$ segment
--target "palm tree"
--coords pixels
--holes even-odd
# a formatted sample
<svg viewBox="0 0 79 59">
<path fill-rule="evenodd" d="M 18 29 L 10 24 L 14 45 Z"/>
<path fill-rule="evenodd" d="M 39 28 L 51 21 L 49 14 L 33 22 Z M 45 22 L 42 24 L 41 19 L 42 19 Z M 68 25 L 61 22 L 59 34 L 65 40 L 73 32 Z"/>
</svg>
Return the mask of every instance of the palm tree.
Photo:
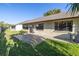
<svg viewBox="0 0 79 59">
<path fill-rule="evenodd" d="M 44 16 L 48 16 L 54 14 L 60 13 L 62 11 L 59 9 L 52 9 L 54 10 L 50 10 L 45 13 L 44 12 Z"/>
<path fill-rule="evenodd" d="M 79 3 L 71 3 L 67 5 L 69 7 L 68 12 L 71 12 L 72 15 L 77 14 L 75 13 L 79 12 Z"/>
</svg>

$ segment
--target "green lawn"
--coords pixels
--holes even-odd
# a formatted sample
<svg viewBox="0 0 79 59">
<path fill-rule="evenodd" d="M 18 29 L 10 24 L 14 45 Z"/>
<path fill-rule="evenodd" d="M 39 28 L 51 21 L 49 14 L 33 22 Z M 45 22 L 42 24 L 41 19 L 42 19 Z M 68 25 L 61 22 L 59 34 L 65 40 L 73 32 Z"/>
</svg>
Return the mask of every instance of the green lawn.
<svg viewBox="0 0 79 59">
<path fill-rule="evenodd" d="M 79 44 L 73 43 L 67 43 L 53 40 L 47 39 L 43 42 L 35 47 L 33 47 L 30 45 L 24 42 L 17 40 L 13 38 L 12 39 L 10 35 L 12 35 L 16 33 L 16 34 L 19 32 L 13 31 L 14 32 L 10 31 L 9 33 L 9 29 L 7 32 L 6 30 L 6 37 L 8 37 L 10 38 L 7 38 L 6 44 L 6 48 L 4 49 L 7 51 L 1 52 L 6 54 L 4 55 L 9 55 L 12 56 L 10 55 L 21 56 L 38 56 L 36 55 L 41 56 L 79 56 Z M 1 54 L 3 55 L 5 54 Z"/>
<path fill-rule="evenodd" d="M 58 55 L 63 56 L 65 55 L 66 56 L 77 56 L 78 55 L 79 57 L 79 44 L 74 44 L 76 43 L 70 44 L 72 43 L 66 43 L 53 40 L 50 40 L 48 39 L 44 42 L 43 42 L 36 47 L 36 48 L 38 51 L 38 53 L 39 51 L 41 55 L 45 55 L 56 56 L 60 56 Z"/>
</svg>

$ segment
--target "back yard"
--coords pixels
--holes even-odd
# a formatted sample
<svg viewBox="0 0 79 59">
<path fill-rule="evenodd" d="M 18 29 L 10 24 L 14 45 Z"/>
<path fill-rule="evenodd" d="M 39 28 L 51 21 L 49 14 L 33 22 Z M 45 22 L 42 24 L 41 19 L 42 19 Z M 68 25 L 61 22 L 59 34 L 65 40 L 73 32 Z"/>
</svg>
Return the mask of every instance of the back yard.
<svg viewBox="0 0 79 59">
<path fill-rule="evenodd" d="M 0 44 L 1 44 L 0 48 L 1 52 L 0 50 L 0 55 L 16 56 L 79 56 L 79 44 L 75 43 L 67 43 L 59 41 L 58 41 L 47 39 L 35 47 L 32 46 L 24 42 L 20 41 L 19 40 L 12 37 L 12 35 L 20 33 L 16 31 L 6 30 L 5 33 L 5 38 L 4 36 L 4 32 L 3 34 L 1 33 L 2 36 L 0 36 L 1 37 Z"/>
</svg>

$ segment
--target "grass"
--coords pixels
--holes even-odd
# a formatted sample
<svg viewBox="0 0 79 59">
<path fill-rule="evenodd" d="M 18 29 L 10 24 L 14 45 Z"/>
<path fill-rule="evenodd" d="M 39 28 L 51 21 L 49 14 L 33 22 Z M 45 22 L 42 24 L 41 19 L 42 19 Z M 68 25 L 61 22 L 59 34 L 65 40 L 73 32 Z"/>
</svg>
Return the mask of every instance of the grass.
<svg viewBox="0 0 79 59">
<path fill-rule="evenodd" d="M 79 56 L 79 44 L 73 43 L 66 43 L 58 41 L 47 39 L 47 40 L 43 42 L 37 46 L 36 47 L 37 51 L 38 49 L 38 53 L 39 51 L 41 55 L 46 55 L 53 56 L 51 55 L 56 56 Z"/>
<path fill-rule="evenodd" d="M 6 44 L 7 46 L 7 50 L 6 55 L 15 56 L 29 56 L 30 55 L 31 56 L 38 55 L 36 51 L 34 50 L 32 46 L 24 42 L 18 40 L 11 37 L 12 35 L 19 34 L 19 31 L 15 31 L 7 30 L 5 31 L 7 40 Z"/>
<path fill-rule="evenodd" d="M 10 37 L 12 36 L 10 35 L 17 34 L 19 33 L 16 31 L 12 31 L 8 30 L 4 33 L 6 33 L 7 40 L 6 45 L 7 48 L 4 49 L 6 49 L 6 53 L 5 54 L 6 55 L 13 56 L 38 56 L 36 55 L 41 56 L 79 56 L 79 44 L 75 43 L 67 43 L 59 41 L 58 41 L 47 39 L 46 40 L 35 47 L 33 47 L 30 45 L 26 43 Z M 2 53 L 4 53 L 5 51 L 3 52 Z M 4 54 L 2 54 L 3 56 Z"/>
<path fill-rule="evenodd" d="M 5 35 L 7 39 L 10 39 L 11 37 L 11 35 L 18 34 L 19 34 L 19 31 L 15 31 L 8 29 L 5 31 L 6 35 Z"/>
<path fill-rule="evenodd" d="M 14 43 L 13 47 L 10 48 L 9 55 L 12 56 L 31 56 L 38 55 L 36 51 L 35 53 L 35 51 L 32 47 L 32 46 L 28 44 L 18 40 L 12 42 Z"/>
</svg>

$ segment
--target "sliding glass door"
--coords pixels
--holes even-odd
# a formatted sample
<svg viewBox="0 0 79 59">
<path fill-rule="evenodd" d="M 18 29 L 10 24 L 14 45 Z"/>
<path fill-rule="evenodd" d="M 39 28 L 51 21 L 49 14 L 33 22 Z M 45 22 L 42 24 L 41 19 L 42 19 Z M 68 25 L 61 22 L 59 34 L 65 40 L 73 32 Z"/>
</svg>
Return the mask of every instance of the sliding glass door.
<svg viewBox="0 0 79 59">
<path fill-rule="evenodd" d="M 72 21 L 63 21 L 59 22 L 55 22 L 55 30 L 62 31 L 72 31 L 72 27 L 73 23 Z"/>
</svg>

